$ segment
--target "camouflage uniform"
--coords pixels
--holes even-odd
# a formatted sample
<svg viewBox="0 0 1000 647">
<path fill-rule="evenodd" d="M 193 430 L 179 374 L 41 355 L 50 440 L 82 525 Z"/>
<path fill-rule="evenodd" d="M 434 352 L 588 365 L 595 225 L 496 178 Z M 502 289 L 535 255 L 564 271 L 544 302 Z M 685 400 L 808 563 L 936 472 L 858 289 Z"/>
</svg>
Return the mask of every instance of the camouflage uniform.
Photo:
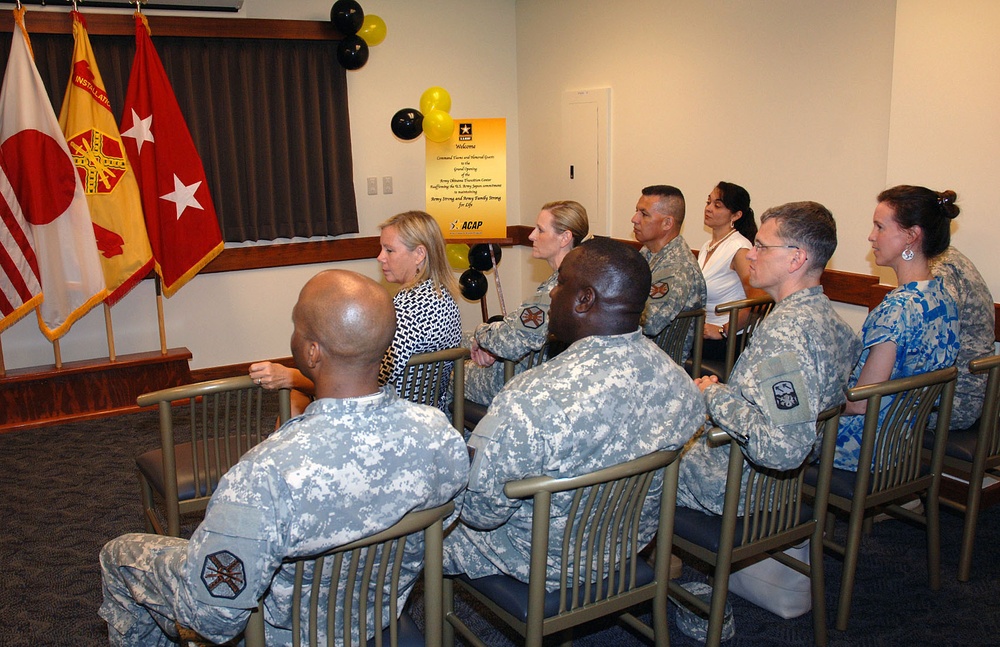
<svg viewBox="0 0 1000 647">
<path fill-rule="evenodd" d="M 741 355 L 727 384 L 714 384 L 703 391 L 711 420 L 733 437 L 747 457 L 760 467 L 782 470 L 798 467 L 808 457 L 817 439 L 815 421 L 818 413 L 845 400 L 844 391 L 852 368 L 862 350 L 858 335 L 836 314 L 820 286 L 796 292 L 777 303 L 771 313 L 760 323 L 747 348 Z M 731 444 L 710 448 L 704 435 L 687 447 L 680 463 L 678 505 L 715 514 L 722 514 Z M 743 484 L 749 475 L 745 466 Z"/>
<path fill-rule="evenodd" d="M 269 645 L 291 644 L 291 597 L 294 569 L 280 566 L 282 559 L 309 556 L 375 533 L 395 524 L 407 512 L 444 504 L 463 488 L 468 476 L 468 456 L 464 443 L 440 411 L 399 399 L 388 386 L 377 393 L 359 398 L 318 400 L 242 458 L 223 478 L 191 540 L 140 534 L 124 535 L 108 543 L 101 552 L 104 600 L 99 613 L 108 622 L 111 645 L 171 645 L 168 635 L 176 638 L 174 620 L 213 641 L 224 642 L 240 633 L 259 598 L 271 587 L 264 604 Z M 407 542 L 407 566 L 402 574 L 401 606 L 422 566 L 422 541 Z M 381 610 L 380 628 L 388 622 L 387 608 Z M 341 644 L 341 616 L 337 617 L 337 644 Z"/>
<path fill-rule="evenodd" d="M 986 374 L 974 375 L 968 372 L 968 361 L 994 352 L 995 327 L 995 312 L 993 298 L 983 278 L 972 262 L 953 246 L 931 261 L 932 275 L 941 277 L 947 290 L 951 293 L 958 306 L 960 326 L 959 338 L 960 348 L 956 365 L 959 370 L 950 425 L 952 429 L 965 429 L 974 424 L 981 414 L 987 379 Z"/>
<path fill-rule="evenodd" d="M 469 360 L 466 366 L 465 398 L 488 406 L 504 384 L 502 359 L 518 360 L 531 351 L 537 351 L 545 344 L 548 334 L 548 314 L 550 303 L 549 293 L 556 283 L 559 272 L 555 272 L 538 287 L 534 295 L 516 310 L 507 314 L 502 321 L 479 325 L 471 337 L 482 348 L 497 356 L 499 360 L 490 367 L 482 367 Z M 519 362 L 514 373 L 522 373 L 525 367 Z"/>
<path fill-rule="evenodd" d="M 683 311 L 704 307 L 707 297 L 706 285 L 704 277 L 695 257 L 687 243 L 681 236 L 677 236 L 655 255 L 643 246 L 640 251 L 650 266 L 652 277 L 650 296 L 643 314 L 643 331 L 646 335 L 653 336 L 657 335 Z"/>
<path fill-rule="evenodd" d="M 445 573 L 464 573 L 473 578 L 502 573 L 527 582 L 531 539 L 532 501 L 510 500 L 502 493 L 505 482 L 542 474 L 558 478 L 575 476 L 634 459 L 659 449 L 681 447 L 704 422 L 706 412 L 699 392 L 685 372 L 637 329 L 634 333 L 610 336 L 591 336 L 578 341 L 546 363 L 513 379 L 498 395 L 468 442 L 475 451 L 460 525 L 445 539 Z M 653 536 L 658 520 L 657 498 L 663 482 L 657 478 L 647 497 L 640 534 L 644 543 Z M 554 497 L 550 551 L 559 549 L 570 500 L 563 495 Z M 558 574 L 550 565 L 546 583 L 550 590 L 556 586 Z"/>
</svg>

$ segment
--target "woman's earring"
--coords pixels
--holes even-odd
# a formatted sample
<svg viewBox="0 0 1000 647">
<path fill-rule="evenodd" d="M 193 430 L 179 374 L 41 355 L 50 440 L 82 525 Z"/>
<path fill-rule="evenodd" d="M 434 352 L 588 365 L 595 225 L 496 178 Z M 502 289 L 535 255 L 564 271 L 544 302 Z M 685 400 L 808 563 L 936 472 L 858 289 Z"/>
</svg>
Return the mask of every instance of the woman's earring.
<svg viewBox="0 0 1000 647">
<path fill-rule="evenodd" d="M 901 254 L 901 258 L 905 261 L 911 261 L 914 257 L 914 252 L 908 245 Z"/>
</svg>

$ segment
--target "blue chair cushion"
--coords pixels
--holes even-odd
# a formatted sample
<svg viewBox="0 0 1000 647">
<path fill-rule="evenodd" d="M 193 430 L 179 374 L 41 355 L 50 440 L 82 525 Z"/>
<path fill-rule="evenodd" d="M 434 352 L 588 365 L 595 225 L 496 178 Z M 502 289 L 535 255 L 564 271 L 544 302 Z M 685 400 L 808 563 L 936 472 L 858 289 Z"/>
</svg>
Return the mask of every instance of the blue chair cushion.
<svg viewBox="0 0 1000 647">
<path fill-rule="evenodd" d="M 949 430 L 945 452 L 946 456 L 969 462 L 973 461 L 979 436 L 979 420 L 967 429 L 959 430 Z M 930 450 L 934 445 L 935 435 L 933 431 L 927 430 L 924 437 L 924 448 Z"/>
<path fill-rule="evenodd" d="M 500 574 L 474 579 L 461 575 L 456 578 L 483 594 L 520 621 L 526 622 L 528 609 L 528 585 L 512 577 Z M 636 587 L 643 586 L 655 581 L 655 572 L 643 559 L 637 558 Z M 544 605 L 544 614 L 546 618 L 559 614 L 559 590 L 546 593 Z M 608 579 L 604 579 L 600 585 L 605 588 L 608 584 Z M 617 586 L 618 578 L 617 572 L 612 586 Z M 583 588 L 581 584 L 580 602 L 583 597 Z"/>
<path fill-rule="evenodd" d="M 424 636 L 408 612 L 404 611 L 401 615 L 398 622 L 398 647 L 425 647 L 425 640 Z M 390 645 L 390 633 L 387 627 L 383 632 L 382 641 L 382 645 Z M 374 637 L 367 642 L 368 647 L 374 647 L 376 642 Z"/>
<path fill-rule="evenodd" d="M 714 552 L 718 552 L 722 526 L 722 516 L 706 513 L 701 511 L 678 506 L 675 512 L 674 535 Z M 752 523 L 753 517 L 737 517 L 734 547 L 742 544 L 742 533 L 744 525 L 748 520 Z M 799 523 L 803 523 L 812 518 L 812 506 L 802 505 L 800 512 Z"/>
<path fill-rule="evenodd" d="M 206 471 L 202 443 L 198 443 L 198 464 L 200 475 L 198 493 L 195 492 L 194 469 L 191 443 L 175 444 L 175 457 L 178 485 L 178 500 L 185 501 L 210 495 L 205 483 L 210 483 L 213 490 L 217 486 L 220 475 L 215 473 L 215 463 L 216 449 L 214 443 L 209 443 L 209 464 L 212 468 L 210 476 Z M 135 459 L 139 470 L 155 490 L 162 493 L 164 489 L 165 478 L 163 473 L 162 448 L 146 452 Z M 249 450 L 245 443 L 238 447 L 234 438 L 230 443 L 230 454 L 237 462 L 243 453 Z M 224 455 L 222 461 L 224 469 L 223 473 L 229 469 Z"/>
</svg>

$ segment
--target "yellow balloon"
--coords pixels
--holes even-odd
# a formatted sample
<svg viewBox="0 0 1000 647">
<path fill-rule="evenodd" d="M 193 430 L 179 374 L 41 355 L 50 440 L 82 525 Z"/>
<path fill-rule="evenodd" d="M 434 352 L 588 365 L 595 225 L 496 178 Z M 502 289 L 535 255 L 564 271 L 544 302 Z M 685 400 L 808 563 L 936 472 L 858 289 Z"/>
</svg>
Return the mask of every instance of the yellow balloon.
<svg viewBox="0 0 1000 647">
<path fill-rule="evenodd" d="M 446 142 L 452 135 L 454 130 L 454 122 L 451 116 L 445 111 L 438 109 L 434 109 L 424 114 L 424 118 L 422 124 L 423 131 L 428 140 L 438 143 Z"/>
<path fill-rule="evenodd" d="M 382 18 L 373 14 L 366 14 L 362 25 L 357 34 L 370 46 L 376 46 L 383 42 L 386 36 L 386 24 Z"/>
<path fill-rule="evenodd" d="M 444 88 L 437 86 L 432 86 L 424 91 L 420 99 L 420 110 L 425 115 L 433 110 L 439 110 L 446 113 L 450 112 L 452 103 L 450 95 Z"/>
<path fill-rule="evenodd" d="M 460 271 L 464 271 L 470 268 L 470 263 L 468 255 L 470 250 L 469 244 L 450 244 L 446 245 L 446 258 L 453 269 Z"/>
</svg>

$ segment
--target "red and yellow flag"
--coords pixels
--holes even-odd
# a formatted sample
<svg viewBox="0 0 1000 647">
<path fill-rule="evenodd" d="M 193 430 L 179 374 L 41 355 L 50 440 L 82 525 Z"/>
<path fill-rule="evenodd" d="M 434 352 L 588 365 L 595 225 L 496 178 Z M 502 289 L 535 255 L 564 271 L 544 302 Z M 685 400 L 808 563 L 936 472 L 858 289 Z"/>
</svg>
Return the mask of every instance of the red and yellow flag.
<svg viewBox="0 0 1000 647">
<path fill-rule="evenodd" d="M 74 41 L 73 64 L 59 120 L 87 198 L 108 292 L 105 303 L 112 306 L 153 270 L 153 256 L 146 230 L 138 184 L 128 159 L 92 50 L 84 18 L 79 12 L 72 11 Z"/>
<path fill-rule="evenodd" d="M 107 295 L 85 196 L 55 115 L 33 60 L 27 33 L 24 27 L 24 8 L 14 10 L 16 26 L 0 96 L 0 243 L 0 294 L 1 331 L 36 306 L 41 330 L 49 340 L 55 340 L 67 332 L 72 324 Z"/>
<path fill-rule="evenodd" d="M 160 60 L 153 46 L 145 16 L 137 13 L 135 17 L 136 29 L 136 52 L 130 76 L 121 123 L 127 152 L 138 177 L 149 238 L 165 296 L 170 297 L 222 251 L 224 245 L 203 166 Z"/>
</svg>

